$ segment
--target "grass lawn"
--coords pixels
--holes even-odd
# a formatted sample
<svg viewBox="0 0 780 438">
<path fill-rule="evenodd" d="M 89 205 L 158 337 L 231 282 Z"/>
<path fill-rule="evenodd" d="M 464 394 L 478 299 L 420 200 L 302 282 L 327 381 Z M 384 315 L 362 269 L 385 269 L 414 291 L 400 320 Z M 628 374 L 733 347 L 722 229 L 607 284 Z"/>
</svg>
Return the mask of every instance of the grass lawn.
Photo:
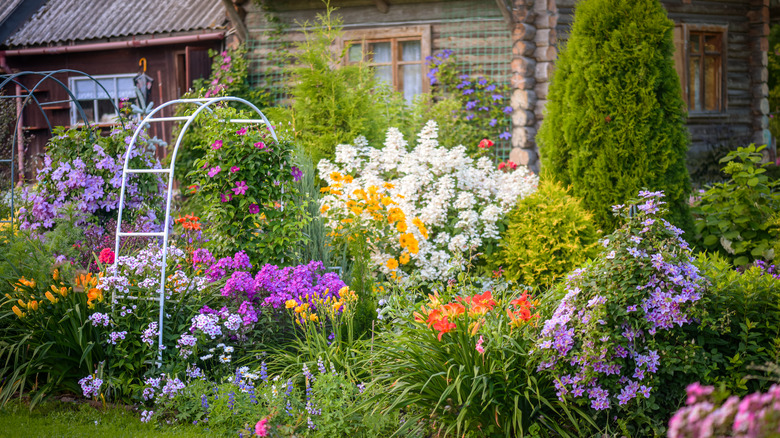
<svg viewBox="0 0 780 438">
<path fill-rule="evenodd" d="M 26 404 L 12 402 L 0 411 L 0 437 L 19 438 L 23 437 L 28 438 L 41 437 L 52 438 L 69 437 L 77 438 L 89 437 L 93 438 L 104 437 L 118 438 L 123 437 L 210 437 L 223 435 L 198 426 L 182 425 L 158 426 L 141 423 L 137 414 L 120 407 L 113 407 L 97 409 L 87 404 L 52 401 L 38 406 L 31 412 Z"/>
</svg>

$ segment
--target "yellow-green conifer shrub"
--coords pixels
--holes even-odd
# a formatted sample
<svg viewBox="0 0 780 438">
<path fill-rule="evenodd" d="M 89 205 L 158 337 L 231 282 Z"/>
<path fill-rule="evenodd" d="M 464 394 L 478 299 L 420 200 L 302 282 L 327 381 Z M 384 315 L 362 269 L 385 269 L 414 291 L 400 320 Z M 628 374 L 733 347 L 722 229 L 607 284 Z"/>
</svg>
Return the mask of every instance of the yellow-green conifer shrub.
<svg viewBox="0 0 780 438">
<path fill-rule="evenodd" d="M 580 200 L 569 194 L 567 189 L 557 182 L 549 180 L 542 180 L 536 192 L 520 200 L 515 208 L 507 215 L 507 229 L 501 237 L 498 250 L 489 257 L 488 263 L 494 270 L 502 267 L 506 278 L 531 286 L 547 286 L 598 253 L 597 243 L 600 233 L 595 227 L 592 214 L 585 210 Z"/>
</svg>

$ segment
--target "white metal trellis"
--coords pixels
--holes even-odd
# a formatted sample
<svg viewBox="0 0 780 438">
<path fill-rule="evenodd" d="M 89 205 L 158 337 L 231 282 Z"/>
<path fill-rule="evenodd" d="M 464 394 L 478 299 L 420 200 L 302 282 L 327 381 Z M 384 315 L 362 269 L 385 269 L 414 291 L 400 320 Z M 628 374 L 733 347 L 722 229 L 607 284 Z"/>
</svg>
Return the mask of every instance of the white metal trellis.
<svg viewBox="0 0 780 438">
<path fill-rule="evenodd" d="M 183 137 L 187 132 L 191 124 L 202 112 L 207 111 L 213 116 L 215 112 L 209 107 L 220 102 L 235 102 L 244 104 L 253 110 L 259 115 L 261 119 L 226 119 L 224 123 L 233 123 L 246 124 L 250 123 L 263 124 L 269 129 L 274 140 L 278 142 L 275 130 L 266 117 L 256 106 L 244 99 L 229 96 L 204 99 L 179 99 L 168 102 L 157 107 L 143 119 L 136 129 L 127 148 L 124 162 L 115 239 L 115 248 L 114 269 L 118 268 L 120 244 L 120 238 L 133 236 L 144 237 L 162 237 L 162 257 L 159 292 L 158 354 L 158 368 L 162 363 L 162 352 L 164 324 L 165 285 L 166 275 L 167 251 L 169 236 L 171 200 L 173 191 L 174 173 L 176 158 Z M 125 193 L 128 177 L 132 173 L 136 174 L 149 173 L 168 173 L 168 178 L 165 217 L 162 232 L 121 232 Z M 149 169 L 128 169 L 130 154 L 135 146 L 141 132 L 152 123 L 174 121 L 185 122 L 176 140 L 171 157 L 169 168 Z M 195 104 L 199 106 L 188 116 L 160 117 L 162 109 L 179 104 Z M 119 298 L 136 298 L 134 297 L 119 296 L 113 291 L 112 296 L 112 308 Z"/>
</svg>

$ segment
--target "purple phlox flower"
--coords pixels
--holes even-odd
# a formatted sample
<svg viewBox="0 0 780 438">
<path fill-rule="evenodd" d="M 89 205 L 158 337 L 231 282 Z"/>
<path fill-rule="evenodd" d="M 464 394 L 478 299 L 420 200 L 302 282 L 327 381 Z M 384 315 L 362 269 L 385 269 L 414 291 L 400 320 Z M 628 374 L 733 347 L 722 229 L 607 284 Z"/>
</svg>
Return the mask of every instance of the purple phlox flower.
<svg viewBox="0 0 780 438">
<path fill-rule="evenodd" d="M 653 198 L 651 197 L 661 198 L 665 196 L 663 192 L 664 191 L 657 191 L 653 192 L 649 191 L 639 191 L 639 196 L 643 198 Z"/>
<path fill-rule="evenodd" d="M 610 405 L 609 396 L 608 390 L 603 389 L 599 386 L 596 386 L 588 390 L 588 394 L 591 401 L 591 408 L 598 410 L 602 410 L 609 409 Z"/>
<path fill-rule="evenodd" d="M 235 183 L 236 187 L 232 189 L 235 194 L 237 195 L 241 195 L 245 194 L 248 188 L 249 188 L 245 181 L 239 181 Z"/>
</svg>

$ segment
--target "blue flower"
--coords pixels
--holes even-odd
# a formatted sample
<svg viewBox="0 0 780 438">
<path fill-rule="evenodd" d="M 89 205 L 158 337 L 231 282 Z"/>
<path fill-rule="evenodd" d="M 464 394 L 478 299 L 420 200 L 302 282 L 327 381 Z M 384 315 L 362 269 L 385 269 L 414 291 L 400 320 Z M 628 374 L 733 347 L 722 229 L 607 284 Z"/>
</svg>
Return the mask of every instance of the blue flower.
<svg viewBox="0 0 780 438">
<path fill-rule="evenodd" d="M 505 139 L 503 140 L 509 139 L 512 137 L 511 133 L 510 133 L 507 131 L 506 131 L 499 135 L 500 140 L 501 139 Z"/>
<path fill-rule="evenodd" d="M 489 121 L 489 125 L 492 127 L 496 126 L 497 122 L 497 119 L 494 118 Z"/>
<path fill-rule="evenodd" d="M 468 95 L 474 93 L 474 90 L 472 89 L 468 89 L 464 90 L 462 94 L 464 95 Z"/>
<path fill-rule="evenodd" d="M 513 108 L 510 106 L 506 106 L 502 111 L 507 114 L 509 114 L 513 112 Z"/>
<path fill-rule="evenodd" d="M 466 109 L 469 110 L 474 109 L 476 106 L 478 102 L 478 100 L 471 100 L 473 101 L 468 101 L 465 106 Z M 465 92 L 464 93 L 465 95 Z"/>
</svg>

